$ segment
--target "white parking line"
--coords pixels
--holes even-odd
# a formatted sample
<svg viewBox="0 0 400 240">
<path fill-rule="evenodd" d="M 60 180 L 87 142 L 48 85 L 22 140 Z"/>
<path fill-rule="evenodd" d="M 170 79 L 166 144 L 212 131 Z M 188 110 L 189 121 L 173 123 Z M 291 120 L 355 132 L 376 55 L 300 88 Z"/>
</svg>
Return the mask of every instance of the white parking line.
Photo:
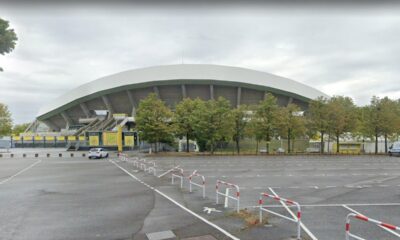
<svg viewBox="0 0 400 240">
<path fill-rule="evenodd" d="M 33 167 L 37 164 L 41 162 L 41 160 L 40 160 L 36 161 L 36 162 L 21 170 L 15 174 L 7 178 L 0 182 L 0 184 L 3 184 L 11 180 L 15 177 L 19 175 Z"/>
<path fill-rule="evenodd" d="M 398 237 L 400 237 L 400 234 L 396 232 L 391 230 L 379 225 L 376 225 L 379 227 L 384 230 L 389 232 Z M 363 215 L 365 214 L 362 214 L 351 208 L 346 205 L 342 205 L 343 207 L 352 212 L 356 214 Z"/>
<path fill-rule="evenodd" d="M 216 229 L 231 239 L 236 240 L 240 240 L 240 239 L 230 233 L 217 225 L 211 222 L 199 215 L 182 205 L 176 201 L 159 190 L 155 188 L 144 182 L 124 168 L 120 166 L 116 163 L 112 161 L 109 161 L 112 163 L 123 171 L 135 180 L 143 184 L 147 187 L 154 191 L 165 198 L 173 203 L 185 211 L 199 219 L 212 227 Z"/>
<path fill-rule="evenodd" d="M 316 238 L 314 234 L 305 226 L 303 222 L 300 223 L 300 224 L 302 228 L 308 235 L 312 240 L 318 240 L 318 238 Z M 294 219 L 298 218 L 297 217 L 293 212 L 285 203 L 286 202 L 281 201 L 280 202 L 285 209 L 291 214 Z M 278 196 L 275 191 L 271 188 L 268 189 L 276 196 Z"/>
</svg>

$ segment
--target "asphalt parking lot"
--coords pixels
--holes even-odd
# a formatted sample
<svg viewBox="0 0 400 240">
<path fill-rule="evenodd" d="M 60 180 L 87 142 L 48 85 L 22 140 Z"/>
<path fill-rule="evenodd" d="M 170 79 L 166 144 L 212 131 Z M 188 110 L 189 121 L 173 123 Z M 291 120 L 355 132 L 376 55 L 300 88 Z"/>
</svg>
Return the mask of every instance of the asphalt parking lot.
<svg viewBox="0 0 400 240">
<path fill-rule="evenodd" d="M 157 195 L 150 189 L 144 185 L 134 180 L 107 160 L 90 160 L 80 157 L 52 157 L 48 158 L 44 157 L 9 158 L 1 157 L 0 165 L 0 239 L 140 239 L 148 239 L 146 235 L 164 230 L 172 230 L 181 238 L 211 234 L 219 238 L 223 239 L 217 231 L 192 216 L 167 200 Z M 146 177 L 146 182 L 153 185 L 157 184 L 152 177 Z M 175 186 L 166 186 L 165 191 L 174 190 Z M 170 191 L 172 197 L 174 191 Z"/>
<path fill-rule="evenodd" d="M 269 224 L 246 227 L 241 219 L 231 215 L 235 212 L 234 202 L 230 201 L 228 209 L 224 209 L 222 204 L 215 205 L 215 184 L 217 179 L 236 184 L 240 186 L 240 208 L 256 213 L 260 192 L 275 193 L 284 198 L 288 198 L 300 203 L 302 207 L 302 235 L 304 239 L 344 239 L 346 215 L 351 212 L 357 212 L 378 220 L 400 226 L 399 198 L 400 182 L 400 158 L 378 156 L 322 156 L 214 157 L 147 157 L 147 162 L 155 161 L 158 177 L 176 165 L 183 167 L 185 176 L 195 170 L 206 177 L 206 199 L 201 198 L 201 190 L 195 187 L 193 193 L 188 193 L 188 184 L 185 179 L 183 190 L 179 188 L 179 184 L 171 185 L 171 174 L 166 174 L 159 178 L 143 172 L 134 167 L 131 159 L 126 162 L 114 157 L 106 160 L 90 160 L 80 157 L 33 157 L 0 158 L 0 227 L 1 239 L 148 239 L 149 234 L 164 231 L 170 231 L 180 239 L 207 235 L 211 239 L 230 239 L 229 234 L 239 239 L 289 239 L 297 234 L 295 224 L 280 218 L 268 215 Z M 398 237 L 370 223 L 351 220 L 351 231 L 367 239 L 398 239 Z M 291 216 L 279 202 L 265 201 L 269 208 L 285 215 Z M 218 212 L 205 213 L 204 207 L 215 208 Z M 290 208 L 292 212 L 296 212 L 294 208 Z"/>
<path fill-rule="evenodd" d="M 188 172 L 195 170 L 204 175 L 208 184 L 206 190 L 206 194 L 211 200 L 215 199 L 215 183 L 217 179 L 237 184 L 240 188 L 241 208 L 251 209 L 256 206 L 260 192 L 274 192 L 282 197 L 291 199 L 298 202 L 302 205 L 302 220 L 311 235 L 311 239 L 345 239 L 345 217 L 349 212 L 359 213 L 378 220 L 400 226 L 400 194 L 400 158 L 381 156 L 322 156 L 278 156 L 276 157 L 206 157 L 184 158 L 153 158 L 157 165 L 164 170 L 174 165 L 178 165 Z M 395 236 L 373 224 L 351 220 L 351 231 L 367 239 L 398 239 L 399 235 Z M 293 223 L 284 224 L 290 237 L 294 235 L 295 227 Z M 270 201 L 271 207 L 279 207 L 279 203 Z M 268 236 L 268 231 L 263 231 L 264 235 Z M 266 237 L 258 239 L 271 239 Z"/>
</svg>

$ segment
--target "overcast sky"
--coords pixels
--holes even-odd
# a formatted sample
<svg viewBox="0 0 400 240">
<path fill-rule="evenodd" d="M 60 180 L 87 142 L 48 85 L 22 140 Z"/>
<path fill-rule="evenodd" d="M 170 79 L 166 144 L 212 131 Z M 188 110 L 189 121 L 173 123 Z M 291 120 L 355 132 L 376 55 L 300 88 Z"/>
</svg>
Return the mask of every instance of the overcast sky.
<svg viewBox="0 0 400 240">
<path fill-rule="evenodd" d="M 0 65 L 5 70 L 0 75 L 0 102 L 7 104 L 13 115 L 14 123 L 30 122 L 34 119 L 41 105 L 75 87 L 103 76 L 126 70 L 156 65 L 190 63 L 218 64 L 249 68 L 284 76 L 316 88 L 330 95 L 344 95 L 352 97 L 357 105 L 367 104 L 373 95 L 400 98 L 400 7 L 391 4 L 359 6 L 355 5 L 319 5 L 311 4 L 302 6 L 265 4 L 237 5 L 230 4 L 182 6 L 177 2 L 169 6 L 154 5 L 103 5 L 93 6 L 78 4 L 73 5 L 27 4 L 12 5 L 6 4 L 0 7 L 0 17 L 9 21 L 19 37 L 16 48 L 12 53 L 0 57 Z"/>
</svg>

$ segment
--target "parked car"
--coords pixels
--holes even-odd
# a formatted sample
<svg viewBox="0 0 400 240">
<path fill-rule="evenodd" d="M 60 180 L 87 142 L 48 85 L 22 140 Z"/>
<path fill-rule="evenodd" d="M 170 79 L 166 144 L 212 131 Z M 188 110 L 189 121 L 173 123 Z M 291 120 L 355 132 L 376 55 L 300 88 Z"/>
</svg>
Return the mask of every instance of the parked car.
<svg viewBox="0 0 400 240">
<path fill-rule="evenodd" d="M 93 148 L 89 150 L 88 157 L 89 159 L 96 158 L 107 158 L 109 155 L 107 151 L 105 149 L 101 148 Z"/>
<path fill-rule="evenodd" d="M 400 141 L 396 141 L 398 142 L 395 142 L 390 146 L 388 152 L 390 157 L 391 156 L 395 155 L 399 156 L 400 154 Z"/>
</svg>

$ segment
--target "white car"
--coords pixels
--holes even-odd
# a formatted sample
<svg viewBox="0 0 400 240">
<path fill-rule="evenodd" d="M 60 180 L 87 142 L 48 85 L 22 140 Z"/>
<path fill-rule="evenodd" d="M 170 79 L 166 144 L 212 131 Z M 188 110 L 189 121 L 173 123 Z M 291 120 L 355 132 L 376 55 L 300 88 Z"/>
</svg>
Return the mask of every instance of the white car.
<svg viewBox="0 0 400 240">
<path fill-rule="evenodd" d="M 105 149 L 101 148 L 93 148 L 89 150 L 88 157 L 89 159 L 94 158 L 107 158 L 109 155 L 107 151 Z"/>
</svg>

